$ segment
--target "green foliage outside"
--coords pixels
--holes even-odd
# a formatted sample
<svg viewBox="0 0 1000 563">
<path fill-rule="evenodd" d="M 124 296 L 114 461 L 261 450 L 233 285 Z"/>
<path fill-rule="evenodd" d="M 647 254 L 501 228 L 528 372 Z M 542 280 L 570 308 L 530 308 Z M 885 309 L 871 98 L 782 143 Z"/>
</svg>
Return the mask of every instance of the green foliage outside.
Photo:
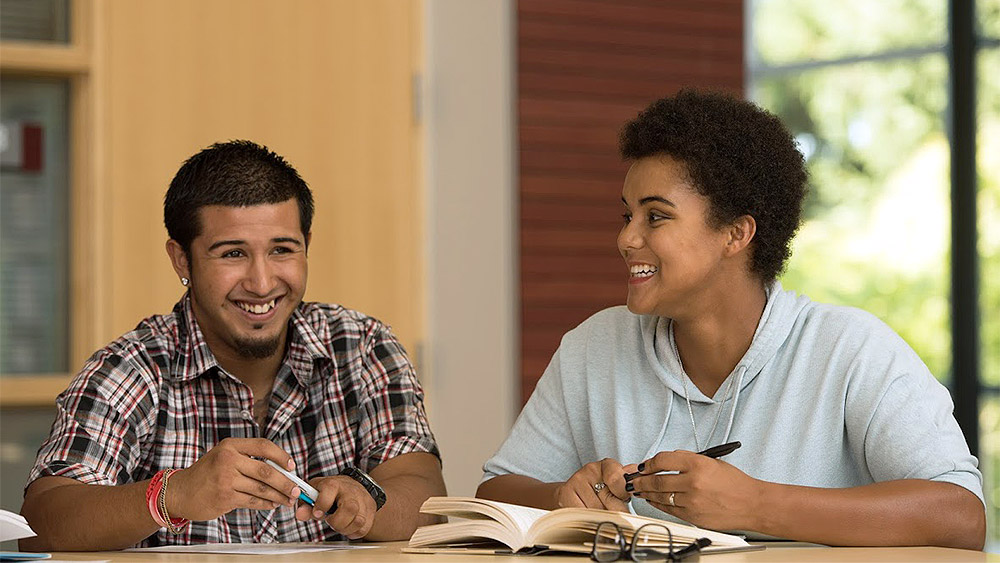
<svg viewBox="0 0 1000 563">
<path fill-rule="evenodd" d="M 983 383 L 990 386 L 1000 386 L 1000 49 L 995 48 L 980 55 L 978 70 L 979 85 L 978 97 L 980 128 L 977 139 L 979 178 L 979 193 L 977 198 L 980 268 L 981 361 L 980 372 Z M 988 540 L 994 549 L 1000 549 L 1000 395 L 992 392 L 980 406 L 980 463 L 984 476 L 988 507 Z M 992 3 L 993 28 L 1000 37 L 1000 0 Z"/>
<path fill-rule="evenodd" d="M 758 84 L 757 100 L 781 115 L 803 144 L 808 157 L 811 179 L 804 220 L 783 283 L 817 300 L 862 307 L 886 321 L 918 351 L 934 373 L 946 380 L 950 362 L 948 283 L 949 222 L 948 147 L 941 120 L 946 104 L 946 67 L 941 56 L 921 60 L 827 68 Z M 922 84 L 939 84 L 938 88 L 922 88 Z M 784 117 L 791 108 L 794 117 Z"/>
<path fill-rule="evenodd" d="M 979 236 L 980 276 L 981 343 L 983 351 L 981 373 L 984 383 L 991 386 L 1000 386 L 1000 47 L 982 53 L 978 67 L 979 88 L 978 95 L 978 113 L 981 125 L 977 139 L 979 177 L 979 191 L 977 203 L 979 214 L 978 230 Z M 997 30 L 1000 35 L 1000 0 L 995 1 Z M 994 447 L 1000 448 L 1000 436 L 995 436 Z"/>
<path fill-rule="evenodd" d="M 951 377 L 950 309 L 950 208 L 949 151 L 946 127 L 948 68 L 944 51 L 932 49 L 946 42 L 946 3 L 940 0 L 844 1 L 834 4 L 805 0 L 759 0 L 752 5 L 752 98 L 784 119 L 800 143 L 810 169 L 810 192 L 805 205 L 805 220 L 797 236 L 792 257 L 781 283 L 818 301 L 860 307 L 882 318 L 918 352 L 935 376 L 947 384 Z M 981 376 L 984 386 L 1000 386 L 1000 48 L 982 50 L 978 67 L 978 156 L 979 176 L 978 219 L 980 270 Z M 1000 396 L 986 393 L 981 404 L 980 462 L 987 496 L 990 546 L 1000 547 Z M 1000 34 L 1000 0 L 980 1 L 977 10 L 984 33 Z M 910 49 L 909 55 L 876 60 L 850 60 L 846 64 L 782 66 Z"/>
</svg>

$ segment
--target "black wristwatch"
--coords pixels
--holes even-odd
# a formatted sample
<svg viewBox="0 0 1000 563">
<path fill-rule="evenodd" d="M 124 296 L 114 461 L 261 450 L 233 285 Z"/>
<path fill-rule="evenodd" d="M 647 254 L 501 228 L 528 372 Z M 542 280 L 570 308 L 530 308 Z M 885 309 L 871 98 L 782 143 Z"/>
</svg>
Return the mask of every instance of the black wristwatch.
<svg viewBox="0 0 1000 563">
<path fill-rule="evenodd" d="M 376 504 L 376 511 L 380 509 L 386 501 L 386 495 L 384 491 L 368 474 L 353 466 L 349 466 L 341 471 L 340 475 L 348 476 L 361 484 L 372 497 Z"/>
</svg>

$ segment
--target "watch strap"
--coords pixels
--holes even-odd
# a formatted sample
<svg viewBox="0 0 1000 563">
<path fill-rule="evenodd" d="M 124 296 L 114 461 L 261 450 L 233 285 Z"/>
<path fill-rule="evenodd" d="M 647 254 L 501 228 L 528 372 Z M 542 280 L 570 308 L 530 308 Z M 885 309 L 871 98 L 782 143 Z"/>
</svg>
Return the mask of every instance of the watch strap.
<svg viewBox="0 0 1000 563">
<path fill-rule="evenodd" d="M 386 495 L 383 489 L 366 473 L 356 467 L 350 466 L 341 471 L 340 474 L 351 478 L 363 486 L 367 492 L 371 495 L 376 504 L 376 511 L 380 509 L 386 501 Z"/>
</svg>

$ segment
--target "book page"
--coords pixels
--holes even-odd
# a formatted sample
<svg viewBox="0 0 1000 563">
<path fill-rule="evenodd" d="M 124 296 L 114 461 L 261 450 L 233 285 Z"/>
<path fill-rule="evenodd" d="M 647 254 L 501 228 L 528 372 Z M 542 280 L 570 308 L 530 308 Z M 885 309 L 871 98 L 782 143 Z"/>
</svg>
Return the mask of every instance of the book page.
<svg viewBox="0 0 1000 563">
<path fill-rule="evenodd" d="M 498 522 L 490 520 L 459 520 L 451 522 L 419 527 L 411 537 L 408 544 L 409 547 L 452 547 L 483 543 L 490 540 L 504 544 L 514 552 L 524 546 L 523 535 L 520 531 L 506 528 Z"/>
<path fill-rule="evenodd" d="M 549 513 L 549 511 L 530 507 L 501 503 L 497 502 L 496 504 L 502 505 L 502 509 L 506 512 L 519 530 L 526 532 L 539 519 Z"/>
<path fill-rule="evenodd" d="M 475 538 L 488 538 L 501 542 L 515 551 L 530 544 L 525 544 L 525 534 L 533 523 L 549 512 L 540 509 L 469 497 L 432 497 L 422 505 L 421 512 L 461 519 L 443 524 L 422 527 L 415 532 L 410 541 L 410 545 L 414 547 L 458 541 L 465 542 Z"/>
<path fill-rule="evenodd" d="M 24 517 L 18 514 L 5 510 L 0 510 L 0 541 L 6 541 L 35 536 L 35 532 L 31 529 Z"/>
<path fill-rule="evenodd" d="M 678 523 L 630 514 L 595 509 L 575 508 L 565 508 L 553 511 L 538 519 L 527 534 L 527 541 L 529 545 L 571 544 L 581 542 L 591 542 L 598 524 L 605 521 L 612 522 L 621 527 L 627 539 L 631 539 L 631 532 L 646 524 L 654 523 L 666 527 L 673 535 L 673 542 L 686 543 L 704 537 L 712 540 L 712 545 L 704 551 L 711 551 L 711 548 L 736 547 L 747 547 L 746 541 L 739 537 Z M 666 533 L 656 540 L 667 541 Z"/>
<path fill-rule="evenodd" d="M 495 501 L 468 497 L 432 497 L 422 505 L 421 512 L 459 518 L 474 519 L 480 519 L 487 518 L 498 522 L 505 527 L 517 531 L 522 534 L 528 530 L 534 522 L 549 512 L 545 510 Z"/>
<path fill-rule="evenodd" d="M 673 536 L 674 545 L 685 544 L 699 538 L 709 538 L 713 543 L 703 551 L 750 549 L 749 545 L 742 538 L 683 524 L 625 513 L 583 508 L 566 508 L 550 511 L 469 497 L 432 497 L 423 504 L 421 512 L 446 516 L 457 519 L 447 523 L 424 526 L 417 529 L 409 541 L 409 548 L 440 548 L 444 551 L 454 548 L 482 550 L 488 539 L 499 542 L 516 552 L 523 548 L 546 546 L 552 550 L 588 553 L 598 524 L 606 521 L 615 523 L 621 528 L 627 540 L 631 540 L 633 531 L 646 524 L 656 524 L 667 528 Z M 648 538 L 656 545 L 669 546 L 668 534 L 663 530 L 659 535 L 652 532 Z"/>
</svg>

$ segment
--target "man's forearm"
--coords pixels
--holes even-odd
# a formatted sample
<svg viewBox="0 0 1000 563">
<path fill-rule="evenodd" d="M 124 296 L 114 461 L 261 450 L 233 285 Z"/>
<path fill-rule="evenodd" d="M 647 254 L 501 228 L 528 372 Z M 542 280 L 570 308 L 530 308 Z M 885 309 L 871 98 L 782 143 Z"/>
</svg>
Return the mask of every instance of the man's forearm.
<svg viewBox="0 0 1000 563">
<path fill-rule="evenodd" d="M 758 524 L 752 528 L 770 535 L 833 545 L 932 545 L 982 550 L 985 534 L 985 512 L 982 504 L 975 495 L 961 487 L 948 483 L 923 480 L 898 480 L 845 489 L 827 489 L 765 483 Z"/>
<path fill-rule="evenodd" d="M 157 531 L 158 527 L 149 513 L 145 499 L 147 481 L 118 486 L 104 486 L 75 483 L 61 484 L 32 493 L 29 487 L 21 512 L 38 536 L 20 540 L 19 546 L 26 551 L 84 551 L 113 550 L 132 546 Z"/>
<path fill-rule="evenodd" d="M 441 522 L 443 519 L 433 515 L 419 513 L 419 508 L 428 497 L 446 495 L 443 480 L 436 476 L 428 476 L 412 474 L 400 474 L 378 481 L 386 493 L 387 500 L 383 508 L 376 513 L 374 525 L 364 539 L 372 541 L 388 541 L 408 539 L 417 527 Z"/>
</svg>

